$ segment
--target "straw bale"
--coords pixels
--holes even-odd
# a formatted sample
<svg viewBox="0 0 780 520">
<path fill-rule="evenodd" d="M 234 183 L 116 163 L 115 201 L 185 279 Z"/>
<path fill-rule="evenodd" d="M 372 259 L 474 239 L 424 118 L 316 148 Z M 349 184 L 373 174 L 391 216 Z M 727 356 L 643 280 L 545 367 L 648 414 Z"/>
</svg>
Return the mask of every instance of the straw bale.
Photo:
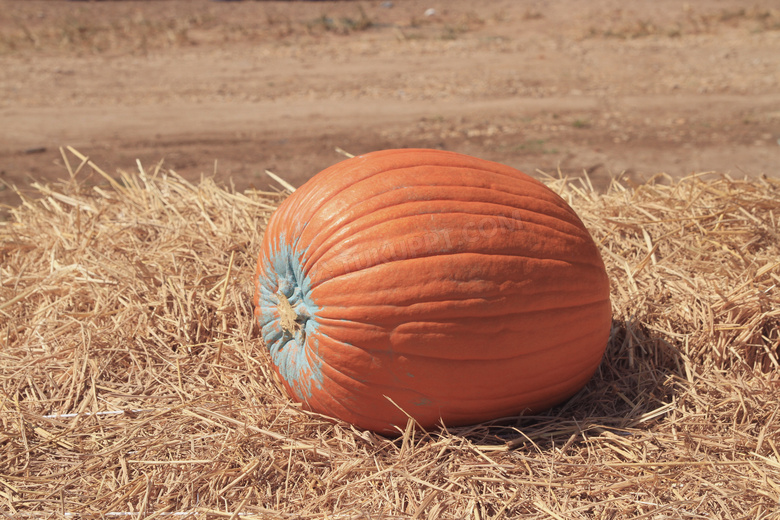
<svg viewBox="0 0 780 520">
<path fill-rule="evenodd" d="M 572 400 L 540 416 L 506 418 L 475 426 L 425 433 L 410 425 L 395 438 L 384 438 L 301 410 L 277 390 L 251 315 L 252 272 L 266 222 L 285 192 L 233 191 L 205 178 L 194 185 L 163 166 L 110 176 L 74 149 L 64 151 L 69 177 L 60 184 L 35 186 L 40 196 L 25 199 L 0 226 L 0 512 L 10 518 L 412 518 L 776 518 L 780 502 L 780 404 L 778 400 L 780 341 L 780 240 L 780 182 L 772 179 L 737 180 L 723 175 L 696 175 L 680 180 L 662 178 L 634 187 L 614 182 L 606 193 L 595 193 L 586 179 L 546 181 L 574 206 L 600 245 L 612 282 L 614 321 L 607 354 L 594 379 Z"/>
</svg>

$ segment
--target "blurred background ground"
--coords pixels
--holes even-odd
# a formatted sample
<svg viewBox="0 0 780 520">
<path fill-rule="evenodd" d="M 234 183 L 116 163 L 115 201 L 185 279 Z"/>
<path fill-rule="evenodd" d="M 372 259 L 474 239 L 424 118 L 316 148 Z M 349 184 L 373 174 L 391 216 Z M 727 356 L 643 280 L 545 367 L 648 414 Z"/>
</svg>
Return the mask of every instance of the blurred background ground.
<svg viewBox="0 0 780 520">
<path fill-rule="evenodd" d="M 355 154 L 390 147 L 440 147 L 507 163 L 527 172 L 540 170 L 575 175 L 587 171 L 597 186 L 604 186 L 611 176 L 624 175 L 639 182 L 662 171 L 675 177 L 711 170 L 739 176 L 777 175 L 780 153 L 780 12 L 775 1 L 716 0 L 684 2 L 660 0 L 654 2 L 503 0 L 476 3 L 469 0 L 320 1 L 311 2 L 172 0 L 93 2 L 0 0 L 0 180 L 23 188 L 32 179 L 49 180 L 65 174 L 59 146 L 72 145 L 105 167 L 135 169 L 136 158 L 149 165 L 160 162 L 191 179 L 215 173 L 219 182 L 231 182 L 239 189 L 266 186 L 265 168 L 277 172 L 295 185 L 342 158 L 333 151 L 338 145 Z M 17 204 L 15 190 L 1 186 L 0 204 Z"/>
</svg>

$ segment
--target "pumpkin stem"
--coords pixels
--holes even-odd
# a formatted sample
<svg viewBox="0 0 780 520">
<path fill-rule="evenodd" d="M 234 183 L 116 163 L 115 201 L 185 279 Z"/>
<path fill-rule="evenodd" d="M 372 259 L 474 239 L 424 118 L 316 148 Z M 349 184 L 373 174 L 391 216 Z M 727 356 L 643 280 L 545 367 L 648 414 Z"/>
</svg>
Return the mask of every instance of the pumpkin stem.
<svg viewBox="0 0 780 520">
<path fill-rule="evenodd" d="M 277 307 L 280 316 L 282 329 L 294 336 L 296 332 L 301 329 L 301 325 L 298 321 L 299 317 L 293 308 L 286 296 L 280 291 L 277 295 L 279 300 Z"/>
</svg>

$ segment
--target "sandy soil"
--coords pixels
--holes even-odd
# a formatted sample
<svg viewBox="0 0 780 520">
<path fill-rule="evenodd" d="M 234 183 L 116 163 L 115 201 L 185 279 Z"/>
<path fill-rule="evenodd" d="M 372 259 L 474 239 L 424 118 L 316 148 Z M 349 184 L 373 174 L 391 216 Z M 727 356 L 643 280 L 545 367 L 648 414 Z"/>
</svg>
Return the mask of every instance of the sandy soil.
<svg viewBox="0 0 780 520">
<path fill-rule="evenodd" d="M 780 14 L 775 1 L 705 0 L 684 3 L 673 0 L 627 3 L 617 0 L 563 1 L 521 0 L 430 0 L 285 2 L 178 0 L 89 2 L 0 0 L 0 181 L 23 188 L 31 179 L 48 180 L 67 174 L 58 147 L 71 144 L 110 172 L 136 169 L 136 158 L 148 169 L 161 161 L 189 178 L 215 174 L 240 189 L 267 186 L 266 168 L 297 184 L 343 157 L 333 151 L 337 146 L 355 154 L 390 147 L 439 147 L 504 162 L 524 170 L 579 175 L 585 170 L 599 187 L 619 175 L 638 181 L 662 172 L 674 176 L 713 171 L 739 176 L 780 175 Z M 0 186 L 0 203 L 19 203 L 12 188 Z"/>
</svg>

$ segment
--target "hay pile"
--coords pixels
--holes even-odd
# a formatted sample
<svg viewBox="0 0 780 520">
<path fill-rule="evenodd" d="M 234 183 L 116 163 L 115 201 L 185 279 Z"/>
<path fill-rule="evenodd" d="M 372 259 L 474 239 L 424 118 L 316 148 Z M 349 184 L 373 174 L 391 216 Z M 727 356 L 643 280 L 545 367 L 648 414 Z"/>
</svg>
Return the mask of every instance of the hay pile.
<svg viewBox="0 0 780 520">
<path fill-rule="evenodd" d="M 410 428 L 397 439 L 386 439 L 301 411 L 276 390 L 252 318 L 251 279 L 264 225 L 284 194 L 226 191 L 207 178 L 195 185 L 160 167 L 111 179 L 73 149 L 68 155 L 70 179 L 56 187 L 38 186 L 40 200 L 26 199 L 0 227 L 0 510 L 7 517 L 222 518 L 566 518 L 776 518 L 780 494 L 780 331 L 780 181 L 696 177 L 629 188 L 615 183 L 607 194 L 597 194 L 584 182 L 549 181 L 576 208 L 599 243 L 613 283 L 614 325 L 606 358 L 591 383 L 571 401 L 543 415 L 423 435 Z"/>
</svg>

